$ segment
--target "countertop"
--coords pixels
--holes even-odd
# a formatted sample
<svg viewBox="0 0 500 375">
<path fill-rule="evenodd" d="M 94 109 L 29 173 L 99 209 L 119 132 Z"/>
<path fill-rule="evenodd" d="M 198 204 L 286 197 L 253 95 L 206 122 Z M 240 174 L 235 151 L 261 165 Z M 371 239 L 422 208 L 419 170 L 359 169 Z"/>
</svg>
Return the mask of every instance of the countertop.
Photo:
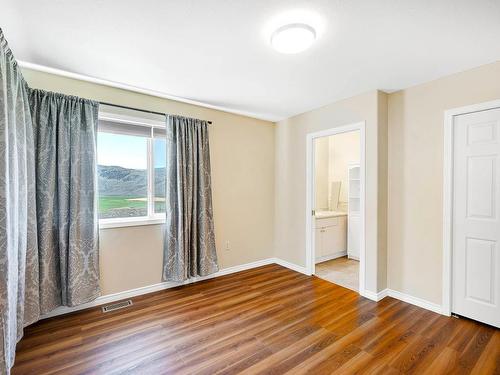
<svg viewBox="0 0 500 375">
<path fill-rule="evenodd" d="M 335 217 L 343 216 L 347 216 L 347 212 L 341 211 L 317 211 L 315 214 L 315 218 L 317 219 L 321 219 Z"/>
</svg>

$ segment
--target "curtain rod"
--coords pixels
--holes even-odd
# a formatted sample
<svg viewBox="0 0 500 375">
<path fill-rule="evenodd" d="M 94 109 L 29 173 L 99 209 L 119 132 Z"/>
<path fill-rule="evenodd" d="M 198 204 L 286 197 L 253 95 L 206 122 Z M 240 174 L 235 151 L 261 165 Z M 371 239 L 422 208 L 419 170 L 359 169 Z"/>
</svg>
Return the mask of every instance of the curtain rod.
<svg viewBox="0 0 500 375">
<path fill-rule="evenodd" d="M 121 105 L 104 102 L 98 102 L 102 105 L 112 106 L 115 107 L 132 110 L 148 113 L 165 116 L 167 115 L 164 113 L 153 111 L 135 108 Z M 207 120 L 208 124 L 212 124 L 212 121 L 208 121 Z"/>
</svg>

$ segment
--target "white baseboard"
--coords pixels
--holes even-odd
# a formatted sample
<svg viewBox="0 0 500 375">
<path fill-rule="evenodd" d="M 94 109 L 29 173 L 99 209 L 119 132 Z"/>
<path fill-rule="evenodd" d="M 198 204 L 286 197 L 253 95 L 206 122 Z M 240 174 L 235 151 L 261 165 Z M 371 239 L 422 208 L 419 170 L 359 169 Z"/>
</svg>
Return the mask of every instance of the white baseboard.
<svg viewBox="0 0 500 375">
<path fill-rule="evenodd" d="M 305 267 L 294 264 L 279 258 L 274 258 L 274 263 L 290 269 L 303 274 L 309 275 Z"/>
<path fill-rule="evenodd" d="M 74 307 L 60 307 L 41 317 L 43 319 L 65 314 L 85 309 L 102 305 L 129 298 L 192 283 L 238 272 L 274 263 L 290 269 L 297 272 L 308 275 L 306 268 L 284 260 L 279 258 L 268 258 L 262 260 L 222 269 L 216 273 L 203 277 L 199 277 L 188 280 L 182 283 L 168 282 L 164 282 L 112 294 L 99 297 L 94 301 Z M 401 292 L 389 289 L 385 289 L 377 293 L 371 291 L 365 290 L 360 295 L 377 302 L 388 296 L 440 314 L 444 314 L 441 305 L 436 304 Z"/>
<path fill-rule="evenodd" d="M 381 300 L 387 296 L 387 289 L 385 289 L 379 292 L 373 292 L 365 289 L 362 293 L 360 293 L 362 296 L 374 301 L 377 302 Z"/>
<path fill-rule="evenodd" d="M 366 290 L 362 294 L 363 296 L 376 302 L 380 301 L 386 297 L 390 297 L 395 298 L 399 300 L 422 308 L 428 310 L 432 311 L 439 314 L 445 315 L 441 306 L 435 303 L 426 300 L 421 298 L 415 297 L 405 293 L 399 292 L 397 290 L 389 289 L 385 289 L 377 293 Z"/>
<path fill-rule="evenodd" d="M 416 297 L 394 290 L 390 289 L 386 289 L 387 291 L 387 295 L 391 297 L 414 305 L 443 315 L 447 315 L 443 311 L 442 306 L 438 304 Z"/>
<path fill-rule="evenodd" d="M 423 299 L 406 294 L 395 290 L 389 289 L 385 289 L 377 293 L 371 291 L 365 290 L 362 295 L 367 298 L 377 302 L 388 296 L 419 307 L 441 314 L 445 315 L 442 309 L 441 305 L 436 304 Z"/>
<path fill-rule="evenodd" d="M 262 260 L 222 269 L 216 273 L 206 276 L 193 278 L 180 283 L 172 282 L 163 282 L 151 285 L 111 294 L 99 297 L 94 301 L 73 307 L 62 306 L 42 316 L 41 319 L 44 319 L 81 310 L 106 304 L 117 301 L 163 290 L 200 281 L 222 276 L 270 264 L 277 263 L 279 264 L 275 258 L 268 258 Z M 283 264 L 280 265 L 290 268 Z"/>
<path fill-rule="evenodd" d="M 315 262 L 316 264 L 319 263 L 335 259 L 346 256 L 347 255 L 347 251 L 345 249 L 344 251 L 340 251 L 327 256 L 324 256 L 315 258 Z"/>
</svg>

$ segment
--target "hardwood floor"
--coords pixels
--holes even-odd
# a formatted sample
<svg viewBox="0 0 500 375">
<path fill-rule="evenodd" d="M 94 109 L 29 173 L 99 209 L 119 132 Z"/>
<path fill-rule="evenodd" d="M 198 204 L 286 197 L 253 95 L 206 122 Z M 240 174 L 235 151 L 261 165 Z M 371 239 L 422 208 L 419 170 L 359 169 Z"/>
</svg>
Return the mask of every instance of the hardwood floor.
<svg viewBox="0 0 500 375">
<path fill-rule="evenodd" d="M 28 327 L 18 347 L 14 374 L 232 374 L 236 373 L 303 374 L 399 373 L 432 374 L 500 374 L 500 330 L 465 319 L 448 318 L 391 298 L 375 303 L 349 290 L 315 277 L 309 277 L 276 265 L 270 265 L 230 275 L 135 298 L 133 307 L 104 314 L 97 308 L 45 320 Z"/>
</svg>

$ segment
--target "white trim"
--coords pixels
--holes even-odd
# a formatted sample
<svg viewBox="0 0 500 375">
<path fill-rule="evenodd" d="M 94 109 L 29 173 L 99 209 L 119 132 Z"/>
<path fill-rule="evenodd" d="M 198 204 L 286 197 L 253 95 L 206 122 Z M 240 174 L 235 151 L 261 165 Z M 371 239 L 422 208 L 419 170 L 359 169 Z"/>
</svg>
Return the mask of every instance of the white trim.
<svg viewBox="0 0 500 375">
<path fill-rule="evenodd" d="M 226 268 L 208 276 L 189 279 L 182 283 L 168 282 L 164 282 L 108 295 L 102 296 L 91 302 L 73 307 L 60 307 L 55 309 L 49 313 L 42 316 L 41 319 L 44 319 L 77 311 L 90 308 L 117 301 L 163 290 L 200 281 L 214 278 L 254 268 L 270 264 L 277 263 L 285 267 L 293 269 L 298 267 L 287 262 L 279 263 L 276 258 L 268 258 L 262 260 Z M 288 267 L 285 263 L 294 267 L 295 268 Z"/>
<path fill-rule="evenodd" d="M 162 120 L 157 120 L 147 117 L 146 116 L 152 116 L 148 113 L 139 112 L 142 116 L 135 116 L 129 115 L 122 113 L 114 113 L 106 111 L 106 105 L 100 105 L 99 110 L 98 119 L 112 122 L 123 123 L 133 125 L 149 127 L 164 129 L 166 129 L 166 115 L 155 115 L 155 117 L 162 118 Z M 126 111 L 132 112 L 135 110 L 129 109 Z"/>
<path fill-rule="evenodd" d="M 363 297 L 367 298 L 376 302 L 380 301 L 386 297 L 391 297 L 410 304 L 441 314 L 445 315 L 441 305 L 416 297 L 394 290 L 387 288 L 377 293 L 371 291 L 365 290 L 363 294 L 362 293 Z"/>
<path fill-rule="evenodd" d="M 273 258 L 274 263 L 290 269 L 303 274 L 310 276 L 308 273 L 306 268 L 287 261 L 279 258 Z"/>
<path fill-rule="evenodd" d="M 500 108 L 500 100 L 495 100 L 487 102 L 446 110 L 444 114 L 444 130 L 443 185 L 443 258 L 442 281 L 442 306 L 441 310 L 444 315 L 451 315 L 452 311 L 452 237 L 453 230 L 452 226 L 453 208 L 453 149 L 454 137 L 453 130 L 454 116 Z"/>
<path fill-rule="evenodd" d="M 329 255 L 315 258 L 315 262 L 316 264 L 327 261 L 335 259 L 342 257 L 347 256 L 347 250 L 343 250 Z"/>
<path fill-rule="evenodd" d="M 262 260 L 226 268 L 208 276 L 193 278 L 182 283 L 168 282 L 164 282 L 112 294 L 99 297 L 94 301 L 74 307 L 60 307 L 41 317 L 41 319 L 49 318 L 61 315 L 99 306 L 117 301 L 163 290 L 200 281 L 206 280 L 270 264 L 277 264 L 297 272 L 308 275 L 306 268 L 278 258 L 268 258 Z M 443 313 L 440 306 L 422 299 L 405 294 L 394 290 L 386 289 L 377 293 L 366 290 L 361 294 L 362 296 L 377 302 L 388 296 L 392 297 L 417 306 L 426 309 L 439 313 Z"/>
<path fill-rule="evenodd" d="M 99 221 L 99 229 L 107 229 L 125 227 L 139 226 L 150 225 L 158 225 L 166 223 L 165 215 L 161 215 L 161 217 L 155 217 L 159 215 L 157 215 L 150 217 L 141 217 L 123 218 L 101 219 Z"/>
<path fill-rule="evenodd" d="M 365 289 L 365 280 L 366 266 L 365 262 L 366 256 L 365 232 L 366 210 L 365 198 L 366 184 L 366 169 L 365 146 L 365 130 L 366 126 L 365 121 L 336 127 L 321 131 L 307 134 L 306 139 L 306 229 L 306 274 L 311 275 L 315 273 L 314 252 L 315 246 L 314 241 L 312 215 L 315 186 L 314 185 L 313 171 L 314 167 L 314 139 L 346 132 L 360 130 L 360 172 L 361 188 L 360 197 L 361 229 L 359 269 L 359 294 L 364 295 Z"/>
<path fill-rule="evenodd" d="M 308 275 L 313 275 L 315 266 L 313 260 L 315 257 L 314 251 L 315 247 L 315 238 L 313 230 L 314 221 L 313 214 L 315 191 L 314 173 L 315 157 L 313 139 L 313 135 L 309 133 L 306 137 L 306 214 L 306 270 Z"/>
<path fill-rule="evenodd" d="M 453 115 L 445 111 L 444 132 L 444 153 L 443 176 L 443 258 L 442 281 L 442 310 L 445 315 L 451 315 L 451 268 L 452 228 L 452 198 L 453 194 L 452 190 L 453 182 L 452 167 L 453 145 Z"/>
<path fill-rule="evenodd" d="M 147 208 L 148 218 L 154 218 L 155 215 L 154 210 L 154 190 L 155 180 L 154 182 L 155 173 L 154 162 L 153 129 L 151 128 L 150 138 L 147 138 Z"/>
<path fill-rule="evenodd" d="M 385 289 L 377 293 L 370 291 L 365 289 L 363 293 L 361 295 L 364 297 L 374 301 L 377 302 L 381 300 L 387 296 L 388 294 L 388 289 Z"/>
<path fill-rule="evenodd" d="M 232 109 L 227 107 L 214 105 L 177 96 L 170 94 L 148 89 L 138 87 L 130 85 L 84 75 L 42 65 L 19 60 L 18 59 L 18 64 L 23 68 L 61 76 L 97 84 L 121 89 L 161 98 L 189 104 L 244 116 L 274 122 L 280 120 L 280 118 L 260 115 L 250 112 Z"/>
<path fill-rule="evenodd" d="M 443 311 L 442 306 L 438 304 L 416 297 L 394 290 L 390 289 L 386 289 L 386 295 L 393 298 L 400 300 L 404 302 L 409 303 L 422 308 L 441 314 L 446 315 Z"/>
<path fill-rule="evenodd" d="M 165 214 L 154 212 L 154 172 L 154 143 L 155 139 L 154 134 L 154 129 L 161 127 L 154 125 L 154 120 L 146 118 L 133 117 L 122 114 L 106 113 L 99 110 L 99 120 L 106 119 L 113 122 L 116 122 L 118 130 L 120 130 L 120 124 L 123 128 L 125 124 L 139 126 L 149 130 L 149 135 L 146 139 L 147 165 L 146 171 L 147 173 L 147 193 L 146 197 L 147 211 L 147 216 L 137 217 L 121 217 L 115 218 L 99 219 L 99 229 L 104 229 L 125 227 L 162 224 L 166 222 Z M 109 131 L 109 129 L 102 129 L 101 126 L 98 130 L 99 133 L 121 134 L 130 134 L 126 131 L 121 132 Z"/>
</svg>

